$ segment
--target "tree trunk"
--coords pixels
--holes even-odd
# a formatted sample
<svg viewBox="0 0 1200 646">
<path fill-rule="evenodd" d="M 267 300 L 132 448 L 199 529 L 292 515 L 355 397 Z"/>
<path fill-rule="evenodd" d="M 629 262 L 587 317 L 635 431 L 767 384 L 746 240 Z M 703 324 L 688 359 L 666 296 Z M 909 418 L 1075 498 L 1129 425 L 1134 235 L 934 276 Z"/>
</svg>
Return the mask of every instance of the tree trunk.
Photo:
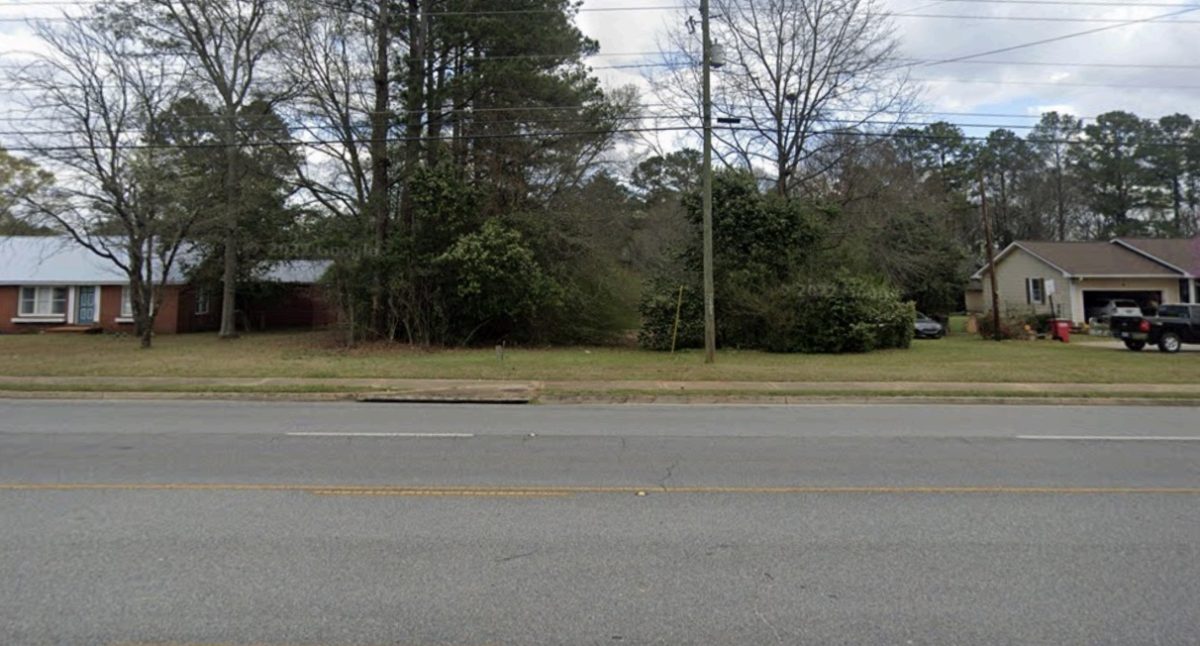
<svg viewBox="0 0 1200 646">
<path fill-rule="evenodd" d="M 1066 241 L 1066 216 L 1065 197 L 1063 193 L 1063 174 L 1061 165 L 1061 161 L 1056 161 L 1056 185 L 1057 219 L 1058 241 Z"/>
<path fill-rule="evenodd" d="M 374 225 L 374 251 L 378 260 L 385 253 L 390 225 L 388 202 L 389 166 L 387 139 L 390 114 L 389 58 L 391 33 L 389 0 L 379 0 L 376 30 L 376 61 L 374 79 L 374 105 L 371 117 L 371 182 L 367 205 L 370 219 Z M 377 263 L 375 272 L 370 326 L 375 334 L 381 334 L 386 326 L 386 309 L 383 304 L 386 278 L 381 267 Z"/>
<path fill-rule="evenodd" d="M 149 274 L 153 280 L 153 269 L 149 261 L 152 242 L 148 240 L 143 240 L 130 245 L 131 254 L 129 269 L 127 274 L 130 304 L 134 327 L 134 334 L 140 341 L 140 346 L 143 350 L 151 347 L 152 323 L 150 312 L 149 301 L 146 296 L 146 284 L 143 272 Z"/>
<path fill-rule="evenodd" d="M 425 53 L 428 24 L 428 8 L 429 0 L 408 0 L 409 45 L 407 79 L 405 97 L 405 140 L 404 145 L 405 155 L 403 172 L 404 186 L 401 209 L 409 236 L 415 233 L 415 209 L 409 198 L 409 191 L 407 185 L 421 161 L 421 139 L 425 100 Z"/>
<path fill-rule="evenodd" d="M 443 111 L 444 103 L 443 96 L 447 59 L 449 55 L 449 49 L 443 46 L 441 54 L 441 64 L 437 65 L 438 57 L 434 52 L 432 46 L 426 46 L 426 62 L 429 72 L 427 76 L 426 103 L 429 115 L 428 124 L 428 137 L 426 145 L 426 163 L 431 169 L 437 166 L 440 158 L 441 148 L 440 142 L 443 126 Z"/>
<path fill-rule="evenodd" d="M 416 209 L 412 199 L 411 182 L 422 161 L 422 135 L 425 118 L 427 53 L 429 42 L 430 0 L 408 0 L 409 50 L 407 60 L 408 64 L 404 105 L 405 138 L 404 145 L 404 162 L 402 170 L 401 213 L 407 235 L 407 244 L 412 249 L 418 235 L 415 215 Z M 428 337 L 428 329 L 419 321 L 424 302 L 421 297 L 422 287 L 418 282 L 416 268 L 413 263 L 413 253 L 406 253 L 406 261 L 408 279 L 406 287 L 407 293 L 404 306 L 407 311 L 402 314 L 411 320 L 406 327 L 415 328 L 417 337 Z M 408 336 L 411 344 L 413 335 L 410 331 Z"/>
<path fill-rule="evenodd" d="M 1181 183 L 1178 173 L 1172 179 L 1173 218 L 1176 231 L 1175 235 L 1185 235 L 1185 226 L 1183 210 L 1183 200 Z"/>
<path fill-rule="evenodd" d="M 224 255 L 221 323 L 218 337 L 222 339 L 236 339 L 238 335 L 235 318 L 236 303 L 238 222 L 238 210 L 235 177 L 238 157 L 236 130 L 236 114 L 233 108 L 227 105 L 226 112 L 224 139 L 225 151 L 225 167 L 224 186 L 226 214 L 226 234 L 224 242 Z"/>
<path fill-rule="evenodd" d="M 138 268 L 135 278 L 131 278 L 129 288 L 135 335 L 139 340 L 140 349 L 150 349 L 152 345 L 153 330 L 156 311 L 154 304 L 152 283 L 147 284 L 141 274 L 142 269 Z M 153 277 L 152 268 L 149 272 Z"/>
<path fill-rule="evenodd" d="M 453 152 L 453 161 L 457 178 L 461 180 L 465 178 L 465 171 L 467 164 L 466 125 L 463 118 L 466 108 L 466 99 L 462 83 L 457 83 L 453 86 L 452 106 L 454 110 L 452 124 L 452 137 L 451 148 Z M 454 59 L 455 78 L 462 78 L 465 73 L 465 65 L 466 49 L 465 45 L 460 45 L 455 48 Z"/>
</svg>

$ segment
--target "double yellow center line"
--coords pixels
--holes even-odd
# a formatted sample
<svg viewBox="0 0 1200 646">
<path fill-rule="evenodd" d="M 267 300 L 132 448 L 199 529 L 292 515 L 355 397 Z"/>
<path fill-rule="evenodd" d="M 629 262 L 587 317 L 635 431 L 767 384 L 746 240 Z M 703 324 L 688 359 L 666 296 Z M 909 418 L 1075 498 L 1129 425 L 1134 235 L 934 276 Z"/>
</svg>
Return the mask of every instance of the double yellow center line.
<svg viewBox="0 0 1200 646">
<path fill-rule="evenodd" d="M 978 486 L 774 486 L 752 487 L 708 486 L 495 486 L 489 485 L 455 486 L 343 485 L 224 483 L 0 483 L 0 492 L 33 491 L 119 491 L 250 492 L 298 492 L 321 496 L 532 498 L 539 497 L 565 497 L 579 495 L 795 495 L 852 494 L 885 495 L 1066 495 L 1109 494 L 1200 495 L 1200 488 L 1178 487 Z"/>
</svg>

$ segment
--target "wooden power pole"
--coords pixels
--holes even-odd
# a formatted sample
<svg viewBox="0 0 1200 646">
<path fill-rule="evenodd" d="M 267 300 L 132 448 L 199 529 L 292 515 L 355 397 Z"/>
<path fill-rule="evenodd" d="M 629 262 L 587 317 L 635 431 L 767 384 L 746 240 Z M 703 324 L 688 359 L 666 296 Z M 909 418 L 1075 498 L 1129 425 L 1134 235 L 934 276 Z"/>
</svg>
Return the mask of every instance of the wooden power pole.
<svg viewBox="0 0 1200 646">
<path fill-rule="evenodd" d="M 995 254 L 992 227 L 987 210 L 986 188 L 982 168 L 979 172 L 979 183 L 981 202 L 981 215 L 985 234 L 989 276 L 992 299 L 992 312 L 993 334 L 994 340 L 1001 340 L 999 301 L 995 268 Z"/>
<path fill-rule="evenodd" d="M 702 62 L 703 92 L 702 100 L 703 140 L 703 186 L 702 190 L 703 236 L 704 323 L 705 329 L 705 363 L 713 363 L 715 359 L 715 308 L 713 254 L 713 223 L 712 218 L 713 204 L 711 94 L 711 79 L 712 47 L 710 36 L 709 0 L 701 0 L 700 5 L 702 28 Z"/>
</svg>

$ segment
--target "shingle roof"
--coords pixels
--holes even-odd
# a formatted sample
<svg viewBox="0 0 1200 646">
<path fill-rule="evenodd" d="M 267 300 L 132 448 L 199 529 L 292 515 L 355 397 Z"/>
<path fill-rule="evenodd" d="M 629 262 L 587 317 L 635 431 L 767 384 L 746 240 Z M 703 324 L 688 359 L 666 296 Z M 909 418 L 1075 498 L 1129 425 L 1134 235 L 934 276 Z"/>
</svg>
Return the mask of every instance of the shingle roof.
<svg viewBox="0 0 1200 646">
<path fill-rule="evenodd" d="M 1044 260 L 1072 275 L 1081 276 L 1178 276 L 1179 273 L 1122 246 L 1108 242 L 1067 242 L 1021 241 L 1016 244 Z"/>
<path fill-rule="evenodd" d="M 1184 238 L 1166 239 L 1132 238 L 1118 238 L 1117 242 L 1130 246 L 1157 259 L 1194 276 L 1200 276 L 1200 237 L 1188 239 Z"/>
<path fill-rule="evenodd" d="M 109 261 L 100 257 L 65 237 L 0 236 L 0 285 L 125 285 L 128 281 L 125 273 Z M 295 260 L 277 262 L 259 271 L 256 277 L 262 281 L 295 284 L 313 284 L 320 280 L 331 265 L 328 260 Z M 172 270 L 169 282 L 176 285 L 186 282 L 182 267 L 187 261 L 188 252 L 184 252 Z"/>
</svg>

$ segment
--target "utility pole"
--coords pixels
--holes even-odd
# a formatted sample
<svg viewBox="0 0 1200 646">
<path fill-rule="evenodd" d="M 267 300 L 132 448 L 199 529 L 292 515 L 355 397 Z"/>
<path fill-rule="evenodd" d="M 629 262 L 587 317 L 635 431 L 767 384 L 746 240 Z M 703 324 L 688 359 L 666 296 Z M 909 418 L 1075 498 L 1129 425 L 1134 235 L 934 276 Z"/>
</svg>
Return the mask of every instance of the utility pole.
<svg viewBox="0 0 1200 646">
<path fill-rule="evenodd" d="M 997 288 L 997 280 L 995 270 L 995 255 L 991 222 L 987 212 L 986 186 L 982 169 L 979 170 L 979 185 L 981 201 L 981 215 L 983 222 L 987 249 L 988 269 L 992 298 L 993 339 L 998 341 L 1002 339 L 1000 325 L 999 298 Z"/>
<path fill-rule="evenodd" d="M 702 29 L 703 125 L 703 187 L 702 191 L 703 235 L 704 322 L 705 328 L 705 363 L 710 364 L 715 362 L 715 309 L 713 255 L 712 188 L 713 181 L 712 172 L 711 70 L 712 58 L 712 44 L 710 38 L 709 0 L 700 0 L 700 6 Z"/>
</svg>

